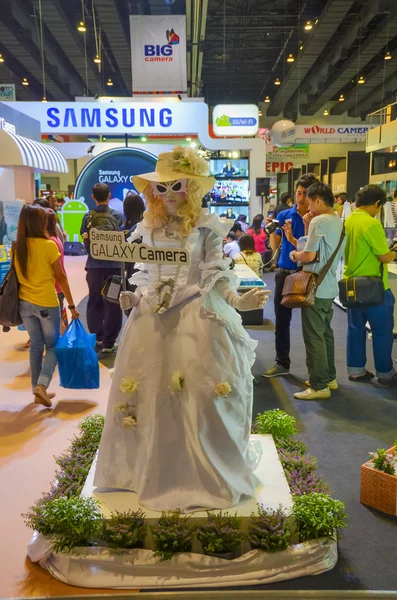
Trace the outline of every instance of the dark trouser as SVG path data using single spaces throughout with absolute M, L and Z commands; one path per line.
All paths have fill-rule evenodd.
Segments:
M 285 280 L 289 273 L 282 270 L 277 270 L 275 277 L 274 306 L 275 310 L 276 326 L 275 333 L 276 363 L 287 369 L 291 368 L 290 367 L 290 326 L 292 315 L 292 309 L 286 308 L 281 304 L 282 296 L 282 292 Z
M 394 318 L 393 313 L 395 300 L 393 294 L 390 289 L 385 291 L 384 301 L 382 305 L 374 306 L 363 309 L 348 309 L 347 361 L 347 370 L 350 375 L 361 375 L 365 373 L 366 357 L 366 323 L 369 322 L 371 329 L 374 359 L 377 377 L 384 379 L 393 377 L 395 373 L 393 365 L 392 352 L 394 337 L 393 339 Z
M 310 387 L 314 390 L 319 390 L 327 388 L 329 382 L 336 378 L 334 350 L 334 337 L 331 322 L 333 314 L 333 299 L 328 299 L 316 298 L 314 306 L 302 308 L 302 327 L 303 335 L 306 351 L 306 361 L 309 375 Z
M 120 274 L 120 270 L 112 268 L 88 268 L 86 279 L 89 290 L 89 295 L 87 307 L 87 322 L 90 333 L 95 333 L 97 337 L 97 341 L 102 341 L 104 348 L 111 348 L 113 347 L 122 327 L 122 312 L 119 305 L 109 302 L 101 296 L 101 291 L 106 280 L 111 276 Z

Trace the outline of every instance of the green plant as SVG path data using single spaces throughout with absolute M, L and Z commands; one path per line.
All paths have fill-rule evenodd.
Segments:
M 300 455 L 304 455 L 307 451 L 307 446 L 302 440 L 290 437 L 284 439 L 276 438 L 275 443 L 277 450 L 283 449 L 287 452 L 294 452 Z
M 79 435 L 73 437 L 70 449 L 73 450 L 83 448 L 87 449 L 87 445 L 90 450 L 95 448 L 95 452 L 99 446 L 104 426 L 104 416 L 99 414 L 94 414 L 86 417 L 81 421 L 78 427 L 79 431 Z
M 27 526 L 52 539 L 55 551 L 60 552 L 68 552 L 76 546 L 89 546 L 96 537 L 102 526 L 102 515 L 99 509 L 97 499 L 78 496 L 74 498 L 63 497 L 45 501 L 40 504 L 36 503 L 24 517 L 25 522 Z
M 393 456 L 388 454 L 385 449 L 378 449 L 376 453 L 369 453 L 369 455 L 372 460 L 374 469 L 384 472 L 390 475 L 395 475 L 395 461 Z
M 344 509 L 344 503 L 334 499 L 326 494 L 320 493 L 312 493 L 307 495 L 295 496 L 292 511 L 292 515 L 295 519 L 296 524 L 301 542 L 322 537 L 330 537 L 336 539 L 338 532 L 341 528 L 346 527 L 347 516 Z
M 266 509 L 262 506 L 258 504 L 258 510 L 257 514 L 252 513 L 248 533 L 249 540 L 252 548 L 270 552 L 276 552 L 284 550 L 290 545 L 291 535 L 291 530 L 290 519 L 281 506 L 276 510 L 270 509 Z
M 110 519 L 105 519 L 103 522 L 101 537 L 106 543 L 108 547 L 115 549 L 122 548 L 138 548 L 143 547 L 144 541 L 146 534 L 147 527 L 145 523 L 145 513 L 139 509 L 137 512 L 129 511 L 122 513 L 117 511 L 111 514 Z
M 197 538 L 201 543 L 206 554 L 223 554 L 233 552 L 238 548 L 241 542 L 246 537 L 240 529 L 241 523 L 241 518 L 237 517 L 237 512 L 234 516 L 227 513 L 207 511 L 207 519 L 201 520 L 197 527 Z
M 295 426 L 296 422 L 295 418 L 280 409 L 274 409 L 263 412 L 257 415 L 255 422 L 255 429 L 257 433 L 264 434 L 271 434 L 274 439 L 280 439 L 282 440 L 294 435 L 297 433 Z
M 190 516 L 182 515 L 180 509 L 173 511 L 163 512 L 156 525 L 151 527 L 154 541 L 155 555 L 160 557 L 160 561 L 169 560 L 175 553 L 184 552 L 190 552 L 195 529 L 192 525 Z

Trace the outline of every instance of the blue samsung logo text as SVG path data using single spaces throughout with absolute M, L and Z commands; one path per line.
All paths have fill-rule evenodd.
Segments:
M 47 125 L 53 129 L 62 128 L 72 128 L 79 129 L 84 128 L 93 129 L 122 127 L 127 129 L 140 128 L 169 128 L 172 124 L 172 111 L 168 108 L 163 108 L 159 110 L 154 108 L 142 108 L 138 109 L 132 108 L 125 108 L 119 109 L 114 107 L 110 107 L 105 110 L 98 108 L 66 108 L 62 111 L 54 106 L 47 109 Z

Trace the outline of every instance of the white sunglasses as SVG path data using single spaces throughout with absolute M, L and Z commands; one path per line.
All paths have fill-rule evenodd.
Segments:
M 155 195 L 164 195 L 171 191 L 171 192 L 182 193 L 187 193 L 187 180 L 179 180 L 177 181 L 163 183 L 151 182 L 151 186 L 153 191 Z

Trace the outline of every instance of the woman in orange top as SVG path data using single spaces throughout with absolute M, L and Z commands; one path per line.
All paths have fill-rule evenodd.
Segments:
M 20 315 L 31 339 L 30 352 L 30 363 L 32 386 L 35 402 L 50 407 L 54 394 L 48 394 L 47 390 L 57 363 L 55 352 L 55 347 L 59 338 L 60 326 L 60 309 L 55 287 L 55 280 L 59 283 L 68 303 L 73 318 L 78 318 L 79 314 L 74 305 L 66 275 L 62 268 L 59 251 L 55 242 L 51 240 L 47 232 L 47 215 L 44 209 L 38 205 L 26 204 L 22 209 L 19 219 L 15 251 L 15 266 L 19 284 L 19 303 Z M 43 361 L 44 347 L 46 351 Z

